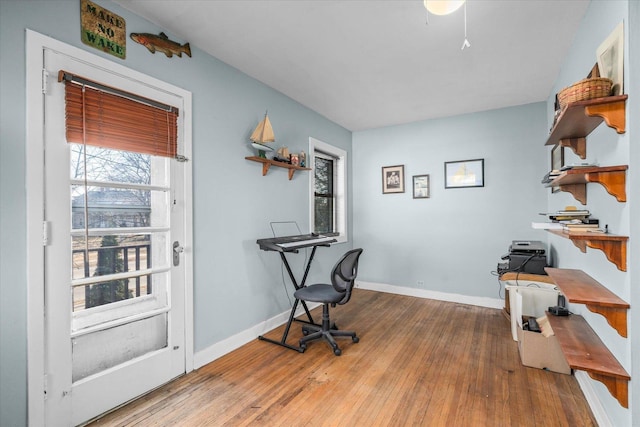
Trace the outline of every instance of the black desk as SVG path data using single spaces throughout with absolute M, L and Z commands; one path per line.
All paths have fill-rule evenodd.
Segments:
M 291 281 L 296 290 L 300 289 L 305 286 L 306 279 L 317 248 L 320 246 L 330 246 L 330 244 L 337 241 L 335 238 L 320 235 L 311 234 L 301 235 L 262 239 L 258 239 L 256 243 L 258 244 L 261 250 L 270 251 L 278 251 L 289 275 Z M 295 299 L 284 333 L 280 341 L 270 339 L 260 335 L 259 339 L 291 349 L 301 352 L 305 351 L 298 346 L 289 345 L 286 341 L 291 325 L 294 320 L 304 323 L 317 325 L 313 320 L 308 308 L 305 302 Z M 306 264 L 304 274 L 299 284 L 292 272 L 285 254 L 288 252 L 293 253 L 298 253 L 299 249 L 312 247 L 312 252 Z M 309 320 L 306 321 L 295 319 L 295 312 L 300 301 Z

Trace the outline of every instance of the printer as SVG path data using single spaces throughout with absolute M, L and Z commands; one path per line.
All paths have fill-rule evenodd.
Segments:
M 497 268 L 499 274 L 507 272 L 518 272 L 543 275 L 546 275 L 544 268 L 548 266 L 544 244 L 540 241 L 514 240 L 509 247 L 509 252 L 501 258 Z

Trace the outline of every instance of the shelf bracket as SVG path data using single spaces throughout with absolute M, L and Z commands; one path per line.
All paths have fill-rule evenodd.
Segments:
M 612 395 L 617 399 L 621 406 L 628 408 L 628 380 L 619 378 L 612 376 L 597 373 L 590 371 L 586 371 L 591 378 L 604 384 Z
M 271 165 L 270 163 L 263 163 L 262 166 L 262 176 L 266 176 L 266 175 L 268 172 Z
M 617 240 L 612 241 L 602 240 L 592 240 L 586 239 L 583 241 L 590 248 L 601 250 L 609 261 L 616 265 L 617 268 L 621 271 L 627 271 L 626 266 L 626 242 Z M 586 252 L 586 248 L 585 250 L 582 252 Z
M 607 320 L 608 324 L 618 332 L 620 336 L 627 338 L 627 309 L 623 309 L 611 307 L 605 307 L 600 305 L 592 304 L 585 304 L 588 309 L 592 312 L 602 315 Z
M 589 116 L 597 116 L 602 118 L 608 126 L 615 129 L 618 134 L 622 134 L 625 133 L 626 129 L 625 104 L 626 98 L 616 102 L 604 104 L 587 106 L 585 108 L 585 113 Z
M 588 252 L 586 251 L 587 245 L 585 240 L 579 240 L 570 238 L 570 239 L 574 245 L 575 246 L 583 253 L 584 253 Z
M 560 190 L 571 193 L 575 199 L 579 201 L 582 205 L 586 205 L 587 196 L 586 193 L 586 184 L 582 183 L 577 184 L 567 184 L 559 186 Z
M 615 197 L 620 202 L 626 202 L 625 177 L 625 171 L 614 171 L 605 173 L 595 172 L 585 173 L 585 179 L 589 182 L 596 182 L 602 185 L 608 193 Z M 586 189 L 585 192 L 585 202 L 582 203 L 586 205 Z
M 582 159 L 586 159 L 586 137 L 581 137 L 579 138 L 574 138 L 560 139 L 560 145 L 563 147 L 567 147 L 572 149 L 572 151 Z

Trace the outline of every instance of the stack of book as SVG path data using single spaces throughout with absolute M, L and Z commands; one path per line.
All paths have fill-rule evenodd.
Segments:
M 547 184 L 554 180 L 557 177 L 562 173 L 560 170 L 553 170 L 549 172 L 543 177 L 543 178 L 541 182 L 543 184 Z
M 581 234 L 593 232 L 600 233 L 604 233 L 604 230 L 600 229 L 598 222 L 594 223 L 569 223 L 563 224 L 563 231 L 570 233 L 577 234 Z
M 532 223 L 532 228 L 543 229 L 550 229 L 561 230 L 564 232 L 572 234 L 581 234 L 594 232 L 601 233 L 607 232 L 599 228 L 599 220 L 590 217 L 590 212 L 585 209 L 579 210 L 573 206 L 567 206 L 564 210 L 560 210 L 552 213 L 541 213 L 549 218 L 551 222 L 543 223 Z
M 564 223 L 565 222 L 585 222 L 590 216 L 590 212 L 587 210 L 579 210 L 568 206 L 565 210 L 560 210 L 554 213 L 550 213 L 546 214 L 551 221 Z

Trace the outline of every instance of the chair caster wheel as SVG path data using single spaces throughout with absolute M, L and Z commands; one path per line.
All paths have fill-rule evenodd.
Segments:
M 335 348 L 337 349 L 334 349 L 334 353 L 336 356 L 340 356 L 341 354 L 341 350 L 339 348 Z
M 353 337 L 352 338 L 352 342 L 354 343 L 358 343 L 359 341 L 359 337 L 355 336 Z
M 303 351 L 307 349 L 307 344 L 305 343 L 300 343 L 300 345 L 299 345 L 302 351 L 305 352 Z

